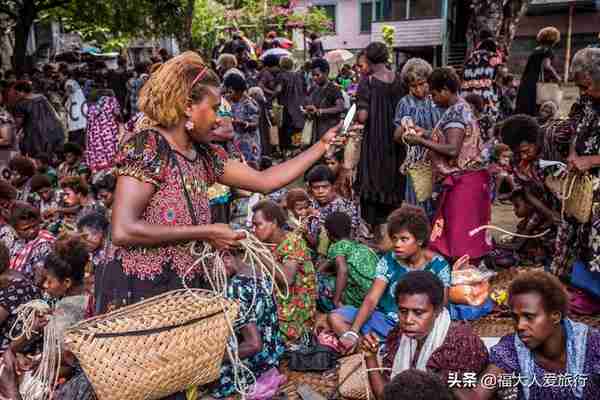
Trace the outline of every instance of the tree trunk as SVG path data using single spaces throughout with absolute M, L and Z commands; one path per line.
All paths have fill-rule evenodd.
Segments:
M 479 40 L 479 33 L 482 29 L 486 29 L 490 31 L 494 34 L 497 43 L 507 57 L 509 54 L 511 45 L 516 33 L 519 21 L 527 10 L 528 0 L 472 0 L 471 5 L 472 12 L 467 31 L 467 38 L 469 50 L 471 50 Z
M 28 38 L 33 24 L 37 16 L 37 11 L 33 2 L 28 1 L 19 11 L 18 17 L 14 28 L 15 36 L 15 41 L 13 57 L 13 67 L 17 73 L 21 73 L 25 72 L 27 65 L 26 55 Z
M 184 20 L 184 30 L 181 36 L 182 36 L 181 46 L 183 51 L 188 50 L 192 50 L 193 48 L 192 29 L 192 25 L 194 13 L 195 0 L 188 0 L 187 2 L 185 15 Z

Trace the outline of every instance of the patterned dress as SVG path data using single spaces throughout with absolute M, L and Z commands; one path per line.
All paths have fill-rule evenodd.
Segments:
M 343 257 L 348 265 L 347 276 L 347 284 L 342 296 L 342 304 L 359 308 L 370 289 L 374 281 L 377 264 L 379 260 L 377 254 L 367 246 L 355 241 L 345 239 L 337 242 L 330 246 L 328 253 L 328 260 L 335 263 L 337 257 Z M 326 308 L 326 311 L 332 311 L 334 307 L 332 300 L 335 294 L 336 276 L 319 275 L 319 304 L 320 308 Z
M 293 344 L 311 333 L 314 324 L 316 308 L 316 272 L 310 256 L 310 251 L 305 241 L 294 233 L 288 233 L 283 241 L 273 251 L 274 257 L 282 267 L 288 261 L 298 262 L 298 267 L 294 282 L 289 285 L 289 296 L 285 297 L 278 294 L 277 298 L 280 329 L 286 345 Z
M 8 313 L 8 316 L 0 327 L 0 354 L 4 352 L 8 347 L 11 341 L 8 337 L 9 332 L 17 319 L 16 310 L 20 305 L 25 304 L 32 300 L 41 298 L 40 290 L 29 280 L 24 278 L 12 278 L 5 287 L 0 288 L 0 307 Z
M 218 146 L 196 145 L 197 154 L 194 159 L 189 159 L 170 148 L 168 142 L 158 131 L 150 129 L 138 132 L 123 145 L 116 159 L 117 175 L 131 177 L 154 186 L 155 190 L 141 217 L 147 224 L 174 226 L 211 224 L 211 218 L 207 193 L 209 187 L 222 175 L 227 156 Z M 117 259 L 123 265 L 115 268 L 114 273 L 103 284 L 100 309 L 104 310 L 150 297 L 182 287 L 181 281 L 184 277 L 189 280 L 191 285 L 198 285 L 201 267 L 191 268 L 194 259 L 189 250 L 190 242 L 179 243 L 148 247 L 142 246 L 130 246 L 117 249 Z
M 238 103 L 231 103 L 231 111 L 234 120 L 242 121 L 256 125 L 256 126 L 246 129 L 238 125 L 234 125 L 235 132 L 233 141 L 234 145 L 243 155 L 247 162 L 258 166 L 261 156 L 261 151 L 260 134 L 258 128 L 259 109 L 257 104 L 249 96 L 244 96 Z
M 94 104 L 88 107 L 87 143 L 85 153 L 86 164 L 95 172 L 112 167 L 117 151 L 119 128 L 117 117 L 121 112 L 119 104 L 115 97 L 111 97 L 103 96 Z
M 499 116 L 498 101 L 498 89 L 496 83 L 497 70 L 502 60 L 496 54 L 484 49 L 480 49 L 473 52 L 466 62 L 464 68 L 461 96 L 465 96 L 472 93 L 481 96 L 484 102 L 484 107 L 483 114 L 489 116 L 493 124 Z
M 593 271 L 600 272 L 600 168 L 596 167 L 588 171 L 593 180 L 593 202 L 590 222 L 583 224 L 567 215 L 559 226 L 556 241 L 556 251 L 550 270 L 556 275 L 560 276 L 569 275 L 574 261 L 581 260 Z M 575 141 L 575 150 L 578 156 L 597 156 L 600 152 L 600 106 L 587 102 L 583 111 L 582 117 L 577 127 Z
M 257 378 L 269 369 L 278 367 L 279 361 L 285 350 L 279 328 L 279 323 L 277 315 L 277 307 L 275 299 L 272 293 L 273 287 L 270 281 L 263 279 L 255 281 L 253 277 L 237 275 L 228 282 L 227 297 L 239 301 L 240 305 L 239 319 L 235 323 L 234 329 L 240 342 L 240 329 L 249 324 L 255 324 L 261 339 L 262 345 L 262 350 L 248 358 L 241 360 L 247 366 Z M 234 373 L 231 364 L 226 362 L 222 365 L 219 380 L 210 386 L 212 397 L 221 398 L 235 394 Z M 243 382 L 248 383 L 246 375 L 243 374 Z

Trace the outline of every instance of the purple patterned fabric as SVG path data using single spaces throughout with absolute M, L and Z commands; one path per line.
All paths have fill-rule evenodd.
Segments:
M 587 381 L 583 393 L 583 400 L 600 399 L 600 331 L 590 328 L 588 335 L 583 374 L 587 376 Z M 570 386 L 566 386 L 561 387 L 557 384 L 553 385 L 544 385 L 544 375 L 547 381 L 551 374 L 565 374 L 567 370 L 547 371 L 543 369 L 536 363 L 534 370 L 537 382 L 541 385 L 533 384 L 530 388 L 530 396 L 529 400 L 574 400 L 576 399 Z M 515 334 L 511 334 L 503 337 L 498 344 L 493 347 L 490 351 L 490 364 L 494 364 L 501 369 L 507 374 L 516 374 L 517 376 L 521 374 L 514 338 Z M 518 399 L 524 399 L 523 390 L 519 387 Z
M 87 143 L 85 153 L 86 163 L 93 172 L 95 172 L 112 167 L 117 151 L 118 136 L 119 128 L 117 118 L 120 113 L 120 107 L 116 98 L 104 96 L 99 99 L 98 102 L 88 107 Z

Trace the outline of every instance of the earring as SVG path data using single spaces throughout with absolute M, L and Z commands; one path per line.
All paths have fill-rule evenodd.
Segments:
M 192 131 L 194 128 L 194 124 L 192 120 L 190 119 L 188 119 L 185 124 L 185 129 L 188 131 Z

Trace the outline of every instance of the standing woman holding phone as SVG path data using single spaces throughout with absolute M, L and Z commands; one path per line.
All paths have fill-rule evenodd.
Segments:
M 122 147 L 117 159 L 117 183 L 112 218 L 112 235 L 119 262 L 114 263 L 114 275 L 103 292 L 101 311 L 136 302 L 181 287 L 184 278 L 194 287 L 200 283 L 200 268 L 190 268 L 194 260 L 189 250 L 191 242 L 204 241 L 219 250 L 236 247 L 244 235 L 231 229 L 228 225 L 212 223 L 207 192 L 209 186 L 216 182 L 255 192 L 269 193 L 295 180 L 308 168 L 322 157 L 333 142 L 338 130 L 332 129 L 318 142 L 297 157 L 279 165 L 260 172 L 232 159 L 220 148 L 209 143 L 213 140 L 211 132 L 221 123 L 216 113 L 220 104 L 219 79 L 205 64 L 200 56 L 193 52 L 185 52 L 162 65 L 150 78 L 140 92 L 139 107 L 146 117 L 138 123 L 137 131 Z M 182 393 L 168 399 L 186 398 Z

